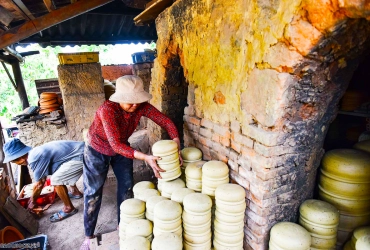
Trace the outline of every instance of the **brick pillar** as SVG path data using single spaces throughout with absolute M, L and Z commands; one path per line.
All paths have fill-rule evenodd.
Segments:
M 68 132 L 66 139 L 83 141 L 83 130 L 88 129 L 92 122 L 96 111 L 98 108 L 105 100 L 101 67 L 100 63 L 91 63 L 89 64 L 59 65 L 58 68 L 59 81 L 64 103 L 64 110 L 67 122 Z

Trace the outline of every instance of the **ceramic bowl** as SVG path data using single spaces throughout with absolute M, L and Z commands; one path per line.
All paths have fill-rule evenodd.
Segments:
M 198 148 L 192 147 L 187 147 L 183 149 L 182 148 L 181 153 L 182 159 L 185 161 L 197 161 L 201 159 L 202 157 L 202 152 Z
M 163 221 L 158 219 L 155 216 L 153 221 L 155 226 L 156 227 L 161 230 L 166 231 L 171 231 L 176 230 L 182 225 L 182 221 L 181 217 L 175 220 L 171 221 Z
M 223 202 L 217 199 L 217 193 L 216 194 L 216 208 L 221 211 L 223 211 L 227 213 L 240 213 L 245 211 L 246 207 L 246 203 L 244 199 L 240 202 L 236 203 L 237 202 Z M 217 192 L 217 190 L 215 191 Z
M 196 181 L 188 179 L 186 179 L 186 187 L 195 191 L 201 192 L 200 191 L 202 190 L 202 185 L 201 181 Z
M 224 178 L 224 177 L 229 175 L 229 169 L 227 165 L 224 162 L 220 161 L 209 161 L 205 163 L 202 168 L 202 179 L 205 175 L 208 178 L 213 179 Z
M 169 200 L 165 200 L 157 203 L 154 208 L 154 217 L 160 219 L 158 220 L 167 221 L 172 221 L 181 217 L 182 212 L 182 208 L 181 205 L 176 202 Z
M 221 242 L 232 245 L 235 244 L 240 243 L 238 242 L 243 241 L 244 235 L 244 231 L 242 231 L 235 233 L 231 233 L 227 234 L 222 232 L 220 232 L 215 229 L 214 232 L 214 238 L 219 242 Z
M 212 241 L 210 240 L 201 244 L 193 244 L 184 240 L 184 250 L 198 250 L 211 249 Z
M 301 205 L 299 209 L 300 214 L 307 222 L 311 223 L 316 224 L 322 227 L 330 227 L 336 226 L 339 222 L 339 213 L 338 209 L 329 203 L 324 201 L 318 200 L 310 199 L 305 201 L 301 204 Z
M 216 219 L 214 221 L 214 229 L 221 233 L 229 233 L 233 234 L 234 233 L 243 232 L 244 225 L 244 221 L 240 221 L 236 223 L 229 223 L 219 222 L 216 217 Z
M 159 173 L 163 181 L 161 185 L 162 185 L 161 190 L 163 190 L 163 185 L 164 183 L 169 181 L 174 180 L 181 176 L 181 169 L 179 168 L 177 168 L 171 171 L 161 172 L 159 172 Z
M 151 235 L 153 230 L 153 224 L 149 220 L 143 219 L 138 219 L 140 220 L 136 220 L 128 224 L 126 228 L 126 237 L 139 236 L 147 237 Z
M 356 243 L 356 250 L 369 250 L 370 248 L 370 235 L 365 235 L 367 236 L 363 236 L 358 239 Z
M 181 204 L 183 203 L 183 199 L 189 194 L 194 193 L 194 190 L 193 190 L 186 188 L 179 188 L 181 189 L 176 189 L 171 195 L 171 200 L 175 201 Z
M 145 237 L 139 236 L 133 236 L 135 237 L 127 238 L 123 241 L 120 241 L 120 250 L 128 250 L 137 249 L 146 250 L 150 250 L 150 243 Z
M 157 203 L 164 200 L 168 200 L 168 199 L 162 196 L 153 196 L 149 198 L 148 198 L 146 202 L 146 211 L 148 211 L 152 213 L 154 212 L 154 208 Z
M 183 230 L 181 226 L 174 230 L 166 231 L 167 230 L 162 230 L 159 228 L 155 226 L 153 230 L 153 234 L 155 238 L 156 237 L 161 234 L 164 233 L 173 233 L 179 236 L 181 236 L 182 239 L 182 234 Z
M 162 192 L 165 192 L 171 195 L 174 191 L 181 188 L 185 188 L 185 182 L 182 180 L 178 178 L 177 179 L 170 181 L 164 182 L 162 185 Z
M 312 236 L 311 239 L 311 246 L 315 248 L 323 249 L 327 249 L 334 248 L 336 244 L 337 240 L 336 235 L 334 237 L 326 239 L 324 238 L 316 237 Z
M 370 140 L 365 140 L 360 142 L 359 142 L 354 145 L 353 148 L 359 150 L 363 151 L 367 153 L 370 153 Z
M 211 219 L 212 215 L 210 211 L 209 212 L 209 213 L 201 215 L 197 215 L 191 214 L 186 211 L 184 211 L 182 215 L 183 223 L 184 223 L 191 226 L 197 226 L 202 225 L 206 223 Z
M 120 208 L 121 213 L 130 216 L 134 215 L 133 216 L 144 213 L 145 211 L 145 202 L 142 201 L 138 199 L 132 198 L 131 199 L 127 199 L 121 203 Z
M 336 149 L 327 152 L 322 159 L 322 171 L 328 176 L 334 179 L 339 180 L 346 181 L 352 183 L 370 183 L 370 154 L 358 150 L 352 149 Z
M 156 196 L 160 196 L 160 194 L 158 190 L 154 189 L 147 189 L 145 190 L 144 190 L 140 192 L 140 196 L 138 198 L 143 201 L 145 202 L 151 197 Z
M 192 234 L 185 232 L 183 234 L 183 239 L 189 243 L 194 244 L 201 244 L 209 241 L 210 239 L 211 241 L 212 234 L 210 229 L 204 233 L 200 234 Z
M 168 155 L 161 156 L 161 159 L 156 161 L 159 164 L 167 164 L 171 162 L 178 161 L 179 161 L 179 155 L 177 150 L 175 153 Z
M 182 238 L 181 238 L 177 235 L 173 233 L 164 233 L 155 237 L 155 238 L 152 243 L 152 250 L 182 250 L 183 248 Z
M 120 217 L 120 222 L 122 222 L 128 224 L 133 221 L 140 219 L 145 219 L 145 212 L 140 215 L 135 217 L 128 217 L 124 216 L 121 212 Z
M 355 247 L 358 240 L 360 238 L 367 235 L 370 236 L 370 226 L 363 226 L 365 227 L 360 227 L 355 229 L 353 232 L 352 238 L 351 239 L 351 243 L 352 247 Z
M 243 249 L 243 241 L 239 242 L 235 244 L 229 244 L 224 242 L 220 242 L 218 239 L 214 238 L 213 241 L 214 250 L 215 249 L 220 249 L 224 250 L 231 249 L 239 250 Z M 272 250 L 271 247 L 270 250 Z
M 173 154 L 178 151 L 178 146 L 176 142 L 172 140 L 163 140 L 155 142 L 152 147 L 152 152 L 154 156 L 159 156 L 159 157 Z
M 170 171 L 169 172 L 174 170 L 180 168 L 180 163 L 178 159 L 174 160 L 176 161 L 163 163 L 158 163 L 158 166 L 162 169 L 166 171 Z
M 299 219 L 299 224 L 303 227 L 309 232 L 313 235 L 332 236 L 330 237 L 336 236 L 337 232 L 337 226 L 339 225 L 336 225 L 329 227 L 328 226 L 324 227 L 318 224 L 314 224 L 300 216 Z
M 191 234 L 202 234 L 206 232 L 211 229 L 211 218 L 209 221 L 205 223 L 200 225 L 196 225 L 188 224 L 184 222 L 183 225 L 184 232 Z
M 246 192 L 244 188 L 239 185 L 235 184 L 234 184 L 229 183 L 218 186 L 215 192 L 216 201 L 217 200 L 219 200 L 225 202 L 236 202 L 245 201 Z
M 205 161 L 200 161 L 196 162 L 187 164 L 185 171 L 186 178 L 201 180 L 202 176 L 202 166 L 207 162 Z
M 131 190 L 135 193 L 139 193 L 143 190 L 148 189 L 155 189 L 155 187 L 154 183 L 153 183 L 149 181 L 142 181 L 137 183 L 133 186 L 133 189 Z
M 221 185 L 230 183 L 229 182 L 229 176 L 225 176 L 224 178 L 220 179 L 211 179 L 207 178 L 204 176 L 202 176 L 202 185 L 211 188 L 215 189 L 219 187 Z
M 283 249 L 288 250 L 305 250 L 310 248 L 311 242 L 311 236 L 308 231 L 301 226 L 297 224 L 289 222 L 281 222 L 276 224 L 271 228 L 270 235 L 270 241 L 277 246 Z
M 215 213 L 215 217 L 219 222 L 226 223 L 238 223 L 236 222 L 244 221 L 244 212 L 238 214 L 234 213 L 226 213 L 222 211 L 221 211 L 216 208 Z
M 211 198 L 206 195 L 198 193 L 194 193 L 186 196 L 183 201 L 184 209 L 192 212 L 201 213 L 208 211 L 212 206 L 212 202 Z

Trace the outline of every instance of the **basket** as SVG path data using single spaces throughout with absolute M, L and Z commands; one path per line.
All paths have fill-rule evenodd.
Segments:
M 34 205 L 42 206 L 54 203 L 56 192 L 54 188 L 53 191 L 49 193 L 47 193 L 40 195 L 36 200 L 36 204 Z M 25 198 L 23 198 L 24 194 L 24 190 L 27 185 L 22 188 L 22 189 L 17 198 L 18 203 L 25 208 L 27 208 L 28 202 L 30 198 L 29 197 Z M 47 179 L 43 187 L 50 186 L 50 179 Z
M 82 52 L 80 53 L 58 53 L 58 57 L 60 64 L 64 65 L 67 64 L 72 64 L 91 63 L 95 63 L 99 62 L 99 52 Z

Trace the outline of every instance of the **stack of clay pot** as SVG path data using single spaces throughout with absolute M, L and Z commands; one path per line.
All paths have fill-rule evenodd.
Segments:
M 183 249 L 182 238 L 177 235 L 173 233 L 163 233 L 158 236 L 156 236 L 152 243 L 152 250 L 167 250 L 165 249 L 172 250 L 181 250 Z
M 182 208 L 180 204 L 174 201 L 170 200 L 164 200 L 157 203 L 154 208 L 154 228 L 153 232 L 155 237 L 156 237 L 163 233 L 174 233 L 182 238 L 182 221 L 181 217 L 182 213 Z
M 57 94 L 53 92 L 44 92 L 40 94 L 39 104 L 40 108 L 39 114 L 45 114 L 49 113 L 53 111 L 59 110 L 60 114 L 61 113 L 61 109 L 60 107 L 63 103 L 61 98 L 59 98 Z
M 299 224 L 305 228 L 311 235 L 311 249 L 334 249 L 337 241 L 337 229 L 339 222 L 339 213 L 337 209 L 332 205 L 324 201 L 310 199 L 302 203 L 299 210 L 300 212 Z
M 342 247 L 344 242 L 348 240 L 353 230 L 358 227 L 370 224 L 370 155 L 362 151 L 351 149 L 338 149 L 327 152 L 322 159 L 322 166 L 319 181 L 319 198 L 332 204 L 339 210 L 340 216 L 337 238 L 337 243 L 338 247 Z
M 177 202 L 182 205 L 183 203 L 183 199 L 189 194 L 194 193 L 194 190 L 193 190 L 186 188 L 179 188 L 172 192 L 171 199 L 172 200 Z
M 148 181 L 142 181 L 137 183 L 133 186 L 133 190 L 134 198 L 142 200 L 141 192 L 142 193 L 144 192 L 142 191 L 149 190 L 147 189 L 155 190 L 155 186 L 152 182 Z
M 193 163 L 198 162 L 202 160 L 202 151 L 195 147 L 188 147 L 181 150 L 181 156 L 183 160 L 183 163 L 181 169 L 182 173 L 181 180 L 182 178 L 185 182 L 185 170 L 187 166 L 191 163 Z
M 358 239 L 356 243 L 356 250 L 369 250 L 370 248 L 370 235 L 366 235 L 368 236 L 363 236 Z
M 146 202 L 146 211 L 145 215 L 147 220 L 153 221 L 154 219 L 154 208 L 157 203 L 164 200 L 168 200 L 168 199 L 162 196 L 153 196 L 149 198 L 148 198 Z
M 214 234 L 213 245 L 218 249 L 243 249 L 244 225 L 244 217 L 246 206 L 245 196 L 246 194 L 244 188 L 236 184 L 223 184 L 217 188 L 215 194 L 216 210 L 216 214 L 214 222 Z
M 185 174 L 186 184 L 187 188 L 191 189 L 195 191 L 201 192 L 202 190 L 202 166 L 207 162 L 205 161 L 199 161 L 192 163 L 188 164 L 185 170 Z
M 179 157 L 178 146 L 176 142 L 172 140 L 162 140 L 153 144 L 152 148 L 152 152 L 154 156 L 158 156 L 162 159 L 156 161 L 158 165 L 161 169 L 165 170 L 165 172 L 160 172 L 161 178 L 165 181 L 169 181 L 178 178 L 181 174 L 180 164 Z
M 132 249 L 139 250 L 150 250 L 150 241 L 144 237 L 140 236 L 133 236 L 135 237 L 128 238 L 125 240 L 120 240 L 120 250 L 134 250 Z
M 215 195 L 215 191 L 217 187 L 223 184 L 229 183 L 229 169 L 227 165 L 223 162 L 221 161 L 208 161 L 203 165 L 202 170 L 202 193 L 206 194 L 212 197 L 216 196 Z
M 142 201 L 138 199 L 133 198 L 125 200 L 121 203 L 120 208 L 120 217 L 119 232 L 119 236 L 122 241 L 126 238 L 126 228 L 129 223 L 136 220 L 143 219 L 145 218 L 145 202 Z
M 344 249 L 345 250 L 357 250 L 357 241 L 361 238 L 365 236 L 366 236 L 370 237 L 370 226 L 366 226 L 364 227 L 360 227 L 354 230 L 352 235 L 351 240 L 350 240 L 345 244 Z M 369 247 L 368 249 L 370 249 Z
M 301 226 L 297 224 L 289 222 L 281 222 L 274 225 L 271 229 L 270 233 L 269 250 L 309 250 L 311 243 L 311 236 L 309 232 Z
M 184 181 L 179 178 L 171 181 L 169 181 L 163 182 L 162 187 L 161 195 L 164 197 L 171 199 L 171 196 L 174 191 L 178 189 L 186 187 Z
M 211 241 L 212 234 L 211 231 L 211 213 L 212 201 L 210 197 L 204 194 L 198 193 L 192 193 L 194 194 L 189 194 L 184 198 L 183 203 L 184 210 L 182 216 L 183 220 L 184 234 L 184 250 L 201 249 L 210 249 L 212 244 Z
M 140 220 L 136 220 L 129 223 L 126 228 L 126 237 L 127 239 L 135 236 L 141 236 L 145 238 L 150 242 L 151 242 L 153 238 L 153 233 L 152 235 L 153 229 L 153 227 L 152 222 L 146 219 L 138 219 Z

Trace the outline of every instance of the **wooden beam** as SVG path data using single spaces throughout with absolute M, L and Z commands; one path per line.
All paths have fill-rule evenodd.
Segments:
M 4 7 L 0 6 L 0 21 L 4 26 L 8 26 L 10 23 L 14 18 L 14 17 L 11 12 L 10 12 L 6 9 Z
M 23 0 L 13 0 L 13 1 L 22 11 L 28 18 L 34 20 L 32 19 L 36 19 L 35 18 L 31 12 L 29 10 L 24 4 L 22 1 Z
M 16 90 L 18 93 L 19 97 L 21 101 L 23 110 L 28 107 L 29 107 L 29 103 L 26 91 L 24 84 L 22 75 L 19 61 L 15 60 L 14 59 L 11 65 L 12 65 L 13 73 L 17 87 Z
M 115 0 L 81 0 L 73 4 L 63 7 L 36 19 L 28 21 L 21 25 L 5 32 L 0 38 L 0 49 L 10 45 L 17 42 L 45 29 L 79 15 L 113 1 Z
M 140 26 L 154 21 L 161 12 L 173 4 L 173 0 L 152 0 L 151 2 L 147 4 L 149 6 L 145 10 L 134 18 L 135 25 Z
M 43 0 L 44 3 L 49 12 L 51 12 L 55 10 L 56 9 L 54 5 L 52 0 Z
M 24 19 L 29 20 L 30 20 L 30 18 L 11 0 L 7 0 L 6 3 L 8 5 L 15 10 L 17 14 L 23 17 Z

